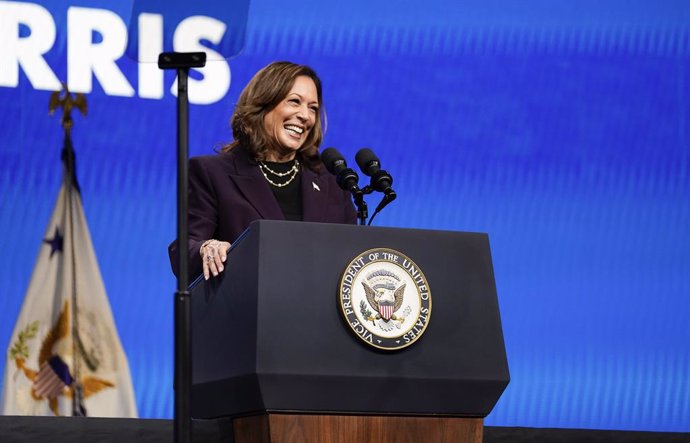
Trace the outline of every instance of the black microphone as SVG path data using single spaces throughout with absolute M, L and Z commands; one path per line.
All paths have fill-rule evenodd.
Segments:
M 357 164 L 364 174 L 371 177 L 370 185 L 374 190 L 388 194 L 395 194 L 392 188 L 393 179 L 391 175 L 380 167 L 380 160 L 372 150 L 368 148 L 362 148 L 357 153 L 355 157 Z
M 334 148 L 331 147 L 324 150 L 321 154 L 321 159 L 328 171 L 335 175 L 337 184 L 343 189 L 354 194 L 361 193 L 361 191 L 358 186 L 359 176 L 355 171 L 347 167 L 347 163 L 341 153 Z
M 371 177 L 370 184 L 363 191 L 369 193 L 375 190 L 385 194 L 379 204 L 376 208 L 368 224 L 370 225 L 377 214 L 392 201 L 396 199 L 397 195 L 391 187 L 393 180 L 391 175 L 380 167 L 380 161 L 371 149 L 367 148 L 362 148 L 357 153 L 355 157 L 358 165 L 364 174 Z

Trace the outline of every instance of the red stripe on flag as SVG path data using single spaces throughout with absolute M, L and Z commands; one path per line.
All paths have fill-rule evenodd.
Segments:
M 64 382 L 57 376 L 50 365 L 44 362 L 34 382 L 34 389 L 39 397 L 53 398 L 61 394 L 65 386 Z
M 391 305 L 382 305 L 384 306 L 380 306 L 380 312 L 384 319 L 388 320 L 392 317 L 393 313 L 393 306 Z

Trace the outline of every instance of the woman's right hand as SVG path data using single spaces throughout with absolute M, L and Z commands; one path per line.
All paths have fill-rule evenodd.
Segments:
M 228 242 L 211 239 L 203 243 L 200 249 L 200 254 L 202 259 L 204 279 L 208 280 L 212 274 L 215 277 L 225 269 L 223 264 L 227 259 L 227 253 L 232 245 Z

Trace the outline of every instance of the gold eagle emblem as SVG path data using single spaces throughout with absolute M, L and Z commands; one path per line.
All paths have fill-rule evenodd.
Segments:
M 36 401 L 47 400 L 50 410 L 57 416 L 59 415 L 58 402 L 58 397 L 44 398 L 37 393 L 34 383 L 40 371 L 30 368 L 26 364 L 29 355 L 25 341 L 34 337 L 38 322 L 34 322 L 21 333 L 19 339 L 14 345 L 11 351 L 14 357 L 17 368 L 32 382 L 31 397 Z M 69 302 L 65 300 L 57 319 L 42 341 L 38 357 L 39 369 L 54 356 L 54 346 L 58 341 L 68 336 L 70 329 Z M 110 381 L 91 376 L 85 376 L 80 379 L 85 399 L 107 388 L 111 388 L 116 385 Z M 71 399 L 74 394 L 74 384 L 65 389 L 62 394 Z
M 377 320 L 383 318 L 387 321 L 390 319 L 397 320 L 397 317 L 393 314 L 402 306 L 403 300 L 403 296 L 405 288 L 405 282 L 393 291 L 385 288 L 380 288 L 374 289 L 365 281 L 361 281 L 363 286 L 368 303 L 377 311 L 377 315 L 373 318 Z M 392 305 L 391 316 L 382 315 L 382 305 Z

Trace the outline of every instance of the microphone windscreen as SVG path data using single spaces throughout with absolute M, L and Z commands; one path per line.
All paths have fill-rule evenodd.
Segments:
M 333 174 L 337 173 L 335 168 L 336 164 L 340 161 L 345 165 L 345 160 L 341 153 L 336 149 L 332 147 L 329 147 L 322 152 L 320 156 L 321 159 L 324 164 L 329 172 Z
M 361 148 L 357 153 L 355 157 L 356 162 L 364 174 L 371 176 L 376 170 L 372 171 L 373 161 L 377 167 L 380 165 L 380 161 L 376 155 L 371 149 L 367 148 Z

